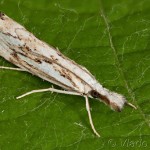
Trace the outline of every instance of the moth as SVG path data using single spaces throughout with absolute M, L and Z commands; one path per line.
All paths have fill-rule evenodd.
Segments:
M 128 105 L 136 109 L 134 105 L 128 102 L 125 97 L 117 93 L 110 91 L 102 86 L 88 70 L 84 67 L 78 64 L 72 60 L 63 55 L 59 50 L 54 48 L 46 43 L 36 38 L 33 34 L 28 31 L 21 25 L 16 22 L 0 11 L 0 56 L 18 67 L 19 68 L 14 68 L 1 66 L 0 69 L 8 69 L 28 72 L 45 80 L 59 86 L 62 90 L 52 88 L 35 90 L 29 92 L 17 97 L 18 99 L 33 93 L 49 91 L 54 92 L 81 96 L 85 98 L 86 105 L 86 109 L 88 113 L 90 124 L 94 133 L 99 137 L 100 137 L 99 133 L 96 130 L 93 123 L 91 113 L 90 111 L 89 98 L 93 98 L 103 102 L 108 105 L 112 109 L 117 111 L 121 111 L 123 109 L 124 105 Z

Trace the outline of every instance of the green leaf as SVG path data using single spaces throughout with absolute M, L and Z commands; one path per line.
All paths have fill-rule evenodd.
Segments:
M 137 111 L 127 107 L 120 113 L 114 112 L 102 103 L 91 99 L 90 102 L 92 109 L 92 116 L 96 128 L 101 135 L 101 138 L 97 138 L 93 133 L 89 124 L 88 117 L 85 107 L 85 100 L 81 97 L 57 94 L 48 92 L 35 94 L 28 96 L 20 100 L 14 98 L 30 90 L 51 87 L 51 84 L 27 73 L 8 70 L 0 70 L 0 150 L 10 150 L 8 149 L 18 150 L 24 149 L 28 150 L 35 149 L 33 150 L 80 149 L 80 150 L 87 149 L 93 150 L 106 149 L 147 149 L 150 145 L 150 52 L 150 0 L 114 0 L 108 1 L 104 0 L 100 2 L 99 0 L 83 0 L 81 1 L 75 0 L 1 0 L 0 2 L 2 11 L 15 20 L 26 27 L 30 31 L 36 35 L 37 37 L 55 47 L 58 47 L 62 53 L 84 66 L 99 80 L 101 84 L 110 89 L 126 96 L 127 99 L 138 107 Z M 0 59 L 0 65 L 7 66 L 14 66 L 1 58 Z

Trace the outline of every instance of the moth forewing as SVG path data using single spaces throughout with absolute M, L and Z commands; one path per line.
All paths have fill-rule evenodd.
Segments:
M 33 74 L 35 74 L 35 69 L 36 71 L 36 75 L 47 80 L 51 82 L 52 81 L 48 78 L 53 78 L 58 81 L 62 83 L 62 85 L 66 85 L 67 89 L 71 87 L 73 91 L 74 90 L 78 91 L 82 93 L 88 93 L 92 88 L 92 87 L 96 82 L 96 81 L 92 75 L 87 71 L 73 61 L 69 59 L 62 54 L 57 50 L 51 47 L 47 44 L 37 39 L 34 35 L 30 33 L 24 28 L 14 21 L 8 17 L 7 16 L 3 16 L 3 20 L 1 21 L 1 25 L 4 26 L 1 33 L 1 38 L 5 41 L 5 45 L 4 52 L 7 49 L 8 54 L 5 57 L 3 53 L 2 56 L 3 57 L 9 61 Z M 11 25 L 12 27 L 9 26 Z
M 91 117 L 88 100 L 88 97 L 95 98 L 99 99 L 110 106 L 114 110 L 120 111 L 127 102 L 123 96 L 119 94 L 110 91 L 102 86 L 95 78 L 86 68 L 81 66 L 72 60 L 63 55 L 62 53 L 51 46 L 40 40 L 36 38 L 33 34 L 29 32 L 22 26 L 4 14 L 0 12 L 0 55 L 4 58 L 17 66 L 23 70 L 35 75 L 41 78 L 57 85 L 68 91 L 53 90 L 52 88 L 40 90 L 35 90 L 27 93 L 17 98 L 19 98 L 34 93 L 48 91 L 56 92 L 60 93 L 77 95 L 84 96 L 86 100 L 86 106 L 88 113 L 91 126 L 95 134 L 98 136 L 100 135 L 96 131 Z

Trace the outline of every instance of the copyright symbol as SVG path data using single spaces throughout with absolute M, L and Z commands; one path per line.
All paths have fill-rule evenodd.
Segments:
M 110 147 L 115 147 L 116 146 L 116 142 L 112 139 L 109 139 L 108 141 L 108 145 L 112 146 Z

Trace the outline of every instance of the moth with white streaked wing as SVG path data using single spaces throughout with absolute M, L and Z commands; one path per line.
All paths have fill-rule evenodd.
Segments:
M 108 105 L 114 110 L 121 111 L 124 105 L 126 104 L 136 109 L 136 107 L 127 101 L 124 96 L 114 92 L 112 92 L 102 86 L 88 70 L 82 66 L 71 60 L 65 56 L 58 50 L 54 48 L 42 41 L 36 38 L 33 34 L 29 32 L 22 26 L 1 12 L 0 15 L 0 56 L 17 66 L 18 68 L 3 67 L 2 65 L 0 68 L 3 69 L 10 69 L 15 70 L 26 71 L 56 85 L 60 86 L 63 90 L 59 90 L 52 88 L 37 90 L 33 90 L 16 98 L 18 99 L 33 93 L 49 91 L 60 93 L 68 94 L 77 95 L 85 97 L 86 103 L 86 108 L 88 112 L 89 120 L 92 128 L 94 132 L 98 137 L 100 136 L 96 130 L 93 123 L 90 111 L 90 107 L 88 97 L 97 99 L 103 102 Z

